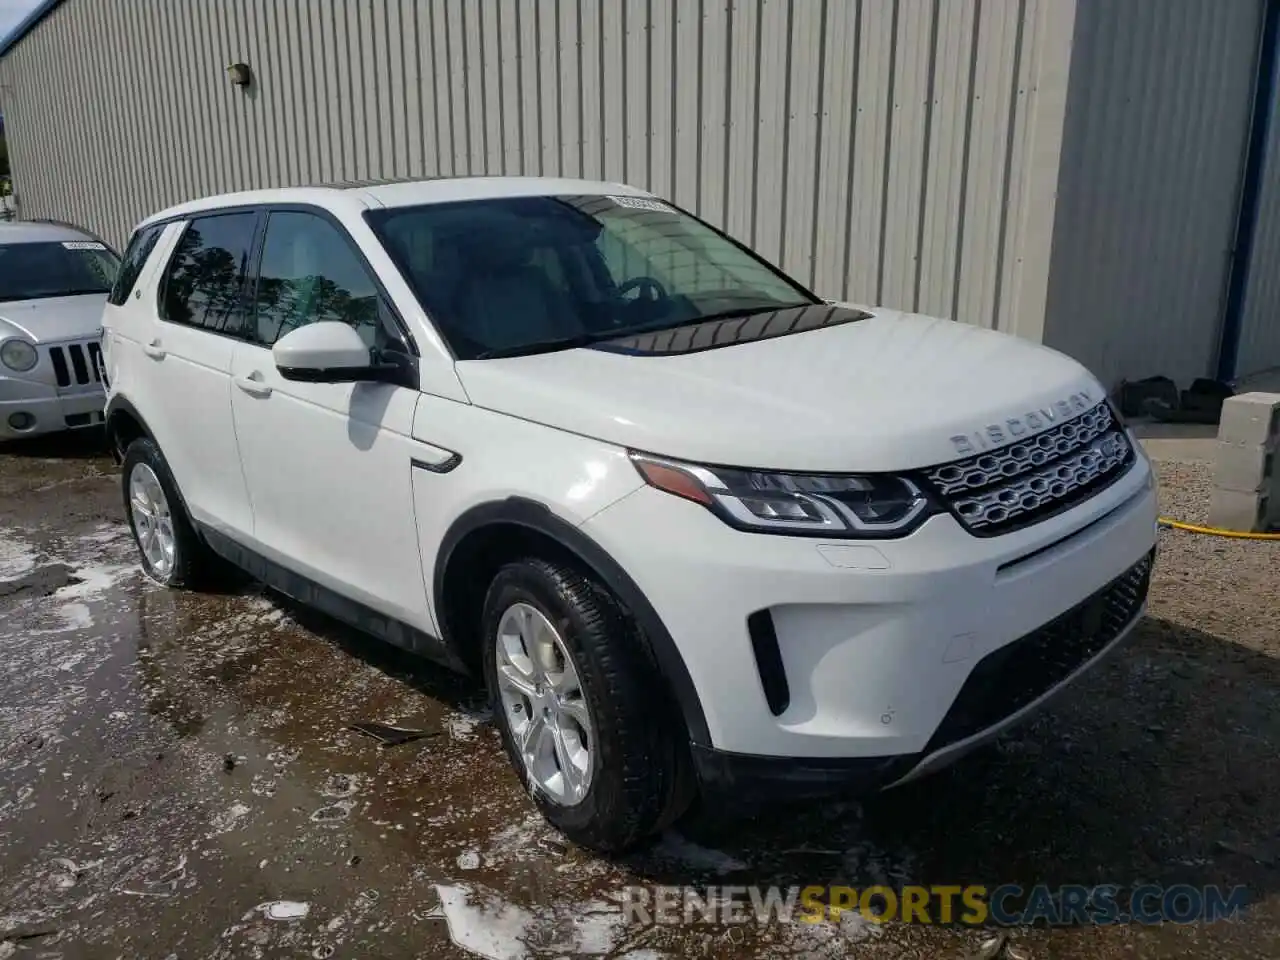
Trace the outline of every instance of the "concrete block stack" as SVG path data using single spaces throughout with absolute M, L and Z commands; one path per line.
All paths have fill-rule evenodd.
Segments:
M 1253 392 L 1229 398 L 1223 404 L 1216 451 L 1215 484 L 1211 499 L 1209 526 L 1244 532 L 1267 532 L 1280 526 L 1280 394 Z

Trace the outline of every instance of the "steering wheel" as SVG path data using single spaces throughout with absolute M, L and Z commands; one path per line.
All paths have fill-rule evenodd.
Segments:
M 652 302 L 668 299 L 669 295 L 664 286 L 657 280 L 650 276 L 637 276 L 624 282 L 617 287 L 616 293 L 620 298 L 633 290 L 638 291 L 636 302 L 646 300 Z

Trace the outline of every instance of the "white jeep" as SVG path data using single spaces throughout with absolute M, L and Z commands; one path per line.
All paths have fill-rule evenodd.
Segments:
M 643 191 L 615 184 L 532 178 L 478 178 L 268 191 L 207 198 L 158 213 L 138 226 L 124 260 L 142 265 L 104 313 L 108 427 L 123 468 L 123 496 L 147 573 L 166 585 L 192 585 L 228 560 L 274 588 L 384 639 L 486 679 L 505 749 L 544 815 L 575 842 L 622 851 L 677 818 L 695 796 L 810 799 L 836 790 L 885 788 L 938 768 L 1022 717 L 1114 648 L 1143 613 L 1156 535 L 1153 471 L 1095 379 L 1073 360 L 1027 341 L 944 320 L 823 300 L 711 226 Z

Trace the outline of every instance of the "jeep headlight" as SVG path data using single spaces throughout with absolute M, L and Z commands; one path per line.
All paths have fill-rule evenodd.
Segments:
M 892 475 L 809 474 L 704 466 L 633 453 L 630 457 L 644 480 L 653 487 L 703 505 L 732 526 L 745 531 L 843 538 L 874 538 L 901 537 L 918 527 L 933 511 L 930 501 L 910 479 Z
M 12 370 L 18 372 L 28 372 L 37 364 L 38 354 L 33 345 L 24 340 L 16 339 L 10 339 L 0 345 L 0 363 Z

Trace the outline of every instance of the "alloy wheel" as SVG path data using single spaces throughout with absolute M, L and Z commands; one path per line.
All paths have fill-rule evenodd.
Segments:
M 497 677 L 501 705 L 522 759 L 525 777 L 551 799 L 564 806 L 575 806 L 587 796 L 594 771 L 595 738 L 591 716 L 576 668 L 561 635 L 543 613 L 528 603 L 516 602 L 501 615 L 495 637 Z
M 130 475 L 130 510 L 139 547 L 153 576 L 163 581 L 168 578 L 174 568 L 176 545 L 172 515 L 163 489 L 155 472 L 148 464 L 139 462 L 134 465 Z

